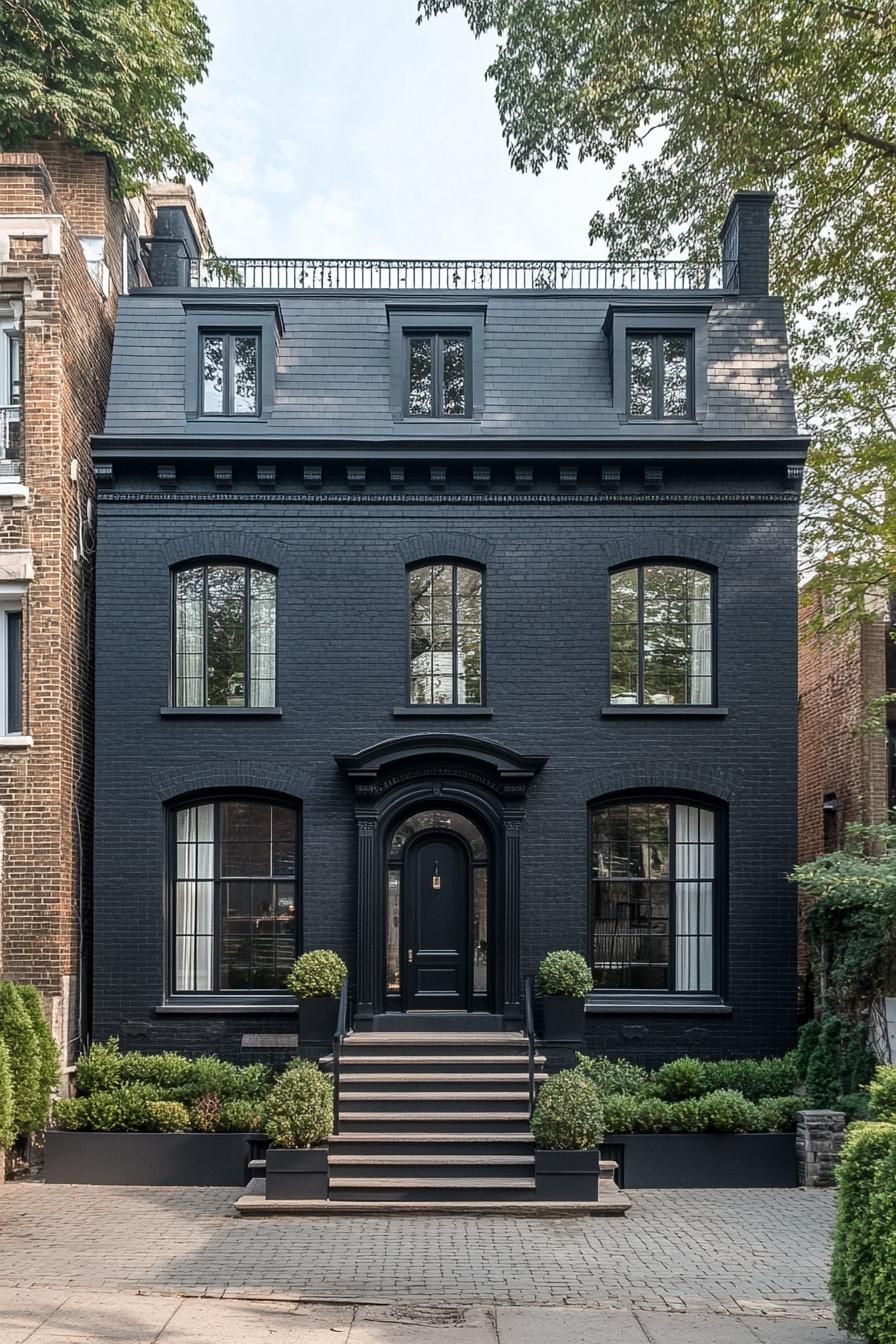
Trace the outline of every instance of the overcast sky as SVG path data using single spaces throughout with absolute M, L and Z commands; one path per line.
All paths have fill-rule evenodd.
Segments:
M 594 164 L 524 176 L 510 169 L 490 83 L 483 78 L 492 48 L 475 40 L 457 12 L 417 26 L 415 0 L 200 0 L 216 48 L 208 78 L 190 97 L 187 116 L 200 146 L 214 160 L 214 175 L 198 192 L 218 253 L 229 256 L 552 258 L 588 257 L 588 221 L 605 200 L 609 178 Z

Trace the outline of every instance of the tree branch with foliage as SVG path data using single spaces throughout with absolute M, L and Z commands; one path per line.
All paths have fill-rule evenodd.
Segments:
M 771 261 L 773 286 L 786 302 L 793 338 L 794 373 L 803 418 L 815 437 L 805 486 L 804 551 L 821 587 L 837 595 L 845 621 L 866 613 L 868 593 L 896 579 L 896 344 L 894 337 L 896 246 L 896 6 L 824 0 L 418 0 L 418 21 L 457 8 L 477 36 L 497 36 L 498 52 L 488 69 L 513 167 L 536 173 L 550 163 L 565 167 L 573 156 L 623 170 L 606 209 L 593 215 L 590 235 L 605 242 L 612 257 L 657 256 L 679 249 L 701 263 L 717 256 L 717 234 L 731 192 L 738 189 L 773 189 L 777 194 Z
M 0 37 L 4 54 L 0 67 L 0 144 L 6 151 L 25 147 L 36 138 L 67 138 L 84 149 L 106 153 L 115 166 L 123 193 L 130 194 L 145 180 L 165 177 L 207 179 L 212 164 L 199 149 L 184 120 L 184 102 L 188 90 L 205 76 L 212 51 L 207 24 L 192 0 L 0 0 Z

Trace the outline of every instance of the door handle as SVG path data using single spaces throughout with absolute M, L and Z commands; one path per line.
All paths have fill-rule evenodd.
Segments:
M 407 958 L 408 964 L 413 964 L 414 957 L 413 952 L 413 948 L 409 947 L 407 950 Z

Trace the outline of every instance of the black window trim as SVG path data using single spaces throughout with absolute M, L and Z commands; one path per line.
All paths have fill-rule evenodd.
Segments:
M 635 423 L 655 422 L 670 423 L 685 423 L 694 421 L 695 389 L 694 331 L 669 327 L 646 329 L 630 327 L 626 329 L 625 344 L 625 407 L 627 419 Z M 666 339 L 683 339 L 686 343 L 686 409 L 683 415 L 669 415 L 665 413 L 663 401 L 665 360 L 664 345 Z M 650 342 L 652 347 L 652 379 L 651 396 L 652 407 L 650 415 L 636 415 L 631 408 L 631 345 L 634 340 L 645 340 Z
M 689 437 L 702 432 L 708 409 L 708 340 L 709 318 L 714 306 L 713 301 L 700 301 L 654 296 L 649 299 L 620 297 L 610 299 L 602 330 L 607 341 L 613 407 L 622 437 L 664 436 Z M 629 331 L 692 335 L 692 417 L 671 417 L 658 419 L 628 416 L 628 346 L 627 335 Z
M 405 567 L 406 641 L 405 675 L 406 679 L 405 710 L 459 716 L 466 712 L 477 714 L 489 711 L 487 696 L 486 665 L 486 566 L 476 561 L 449 555 L 422 558 L 408 562 Z M 458 683 L 457 660 L 457 568 L 462 567 L 480 573 L 480 698 L 478 702 L 459 702 L 454 698 L 449 704 L 420 704 L 412 700 L 411 592 L 409 579 L 413 571 L 438 565 L 452 565 L 452 695 L 456 696 Z
M 714 816 L 713 989 L 690 991 L 675 988 L 656 990 L 593 987 L 588 996 L 586 1011 L 613 1011 L 617 1003 L 620 1014 L 629 1010 L 669 1012 L 677 1010 L 679 1006 L 716 1010 L 726 1003 L 728 988 L 728 960 L 726 954 L 728 938 L 729 880 L 728 807 L 723 800 L 697 791 L 673 788 L 634 788 L 591 799 L 588 804 L 586 831 L 587 914 L 586 935 L 587 960 L 593 972 L 594 952 L 595 884 L 593 868 L 593 817 L 597 810 L 623 803 L 664 803 L 673 808 L 677 803 L 710 810 Z M 675 879 L 670 876 L 669 939 L 670 966 L 674 967 Z M 670 818 L 670 852 L 673 844 L 674 812 Z
M 279 571 L 275 566 L 240 556 L 198 556 L 170 566 L 170 627 L 169 686 L 168 705 L 163 708 L 181 715 L 205 715 L 214 713 L 252 717 L 279 716 L 283 713 L 279 706 L 279 688 L 280 668 Z M 246 613 L 245 632 L 245 706 L 212 706 L 207 703 L 196 706 L 182 706 L 177 703 L 177 576 L 182 571 L 203 567 L 203 597 L 202 610 L 203 636 L 203 664 L 204 702 L 208 694 L 208 668 L 207 611 L 208 567 L 227 566 L 243 566 L 245 573 Z M 251 573 L 254 569 L 273 574 L 275 581 L 274 683 L 274 704 L 270 706 L 252 706 L 251 698 Z
M 248 432 L 252 423 L 269 421 L 274 408 L 277 346 L 284 329 L 279 303 L 254 300 L 249 304 L 234 297 L 229 297 L 227 302 L 212 303 L 207 299 L 184 299 L 185 341 L 184 383 L 185 417 L 191 424 L 191 431 L 211 434 Z M 257 338 L 257 381 L 255 414 L 203 413 L 202 343 L 204 335 L 226 334 L 254 334 Z
M 385 304 L 389 330 L 390 386 L 390 404 L 393 422 L 399 435 L 416 435 L 425 437 L 467 435 L 481 427 L 484 407 L 484 370 L 487 303 L 434 302 L 430 299 L 427 303 L 406 302 Z M 465 376 L 468 386 L 468 410 L 464 416 L 407 416 L 407 335 L 416 334 L 460 335 L 468 337 L 469 345 Z
M 175 913 L 177 869 L 176 817 L 185 808 L 214 804 L 213 842 L 214 846 L 213 979 L 220 985 L 221 906 L 220 895 L 221 880 L 218 870 L 220 851 L 220 804 L 230 802 L 252 802 L 284 807 L 292 810 L 295 820 L 295 851 L 296 957 L 303 951 L 303 821 L 301 803 L 295 798 L 265 791 L 223 788 L 189 795 L 169 801 L 165 807 L 165 849 L 163 914 L 164 960 L 164 980 L 163 1007 L 176 1005 L 215 1006 L 244 1003 L 256 1007 L 269 1002 L 272 1006 L 296 1002 L 290 991 L 263 990 L 179 990 L 175 988 L 176 964 L 176 924 Z
M 696 710 L 710 716 L 719 712 L 718 663 L 718 568 L 708 563 L 679 556 L 648 556 L 619 563 L 608 570 L 608 647 L 607 686 L 609 713 L 624 711 L 631 714 L 675 714 L 683 717 Z M 696 570 L 708 575 L 710 579 L 710 614 L 712 637 L 711 660 L 711 696 L 707 703 L 689 702 L 679 705 L 651 704 L 644 701 L 644 617 L 643 580 L 645 567 L 660 565 Z M 632 706 L 612 701 L 613 600 L 612 593 L 612 579 L 614 575 L 632 569 L 638 569 L 638 698 Z
M 262 333 L 260 329 L 245 328 L 227 329 L 202 327 L 199 332 L 198 349 L 199 369 L 197 374 L 200 402 L 200 415 L 202 419 L 223 419 L 258 420 L 261 410 L 261 357 Z M 255 345 L 256 388 L 254 410 L 239 412 L 234 409 L 234 347 L 236 339 L 252 338 Z M 221 340 L 223 344 L 223 370 L 222 411 L 211 411 L 205 405 L 204 351 L 207 340 Z
M 403 330 L 404 351 L 403 356 L 404 375 L 403 402 L 403 417 L 410 421 L 462 421 L 472 419 L 472 331 L 462 329 L 420 329 L 406 326 Z M 411 342 L 423 339 L 429 340 L 431 355 L 431 397 L 432 412 L 428 417 L 412 413 L 410 407 L 410 360 Z M 464 348 L 464 401 L 465 409 L 463 415 L 448 415 L 442 409 L 444 383 L 443 368 L 444 364 L 443 349 L 444 340 L 462 340 Z

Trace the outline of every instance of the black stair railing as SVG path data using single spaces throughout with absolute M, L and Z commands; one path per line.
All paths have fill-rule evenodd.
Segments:
M 534 1106 L 535 1098 L 535 1002 L 534 983 L 532 977 L 526 977 L 524 984 L 525 1028 L 528 1044 L 528 1079 L 530 1108 Z
M 342 980 L 337 1018 L 336 1029 L 334 1034 L 332 1051 L 333 1056 L 334 1105 L 333 1133 L 339 1135 L 340 1113 L 339 1099 L 340 1085 L 340 1072 L 342 1045 L 345 1038 L 348 1033 L 348 979 L 346 975 Z

